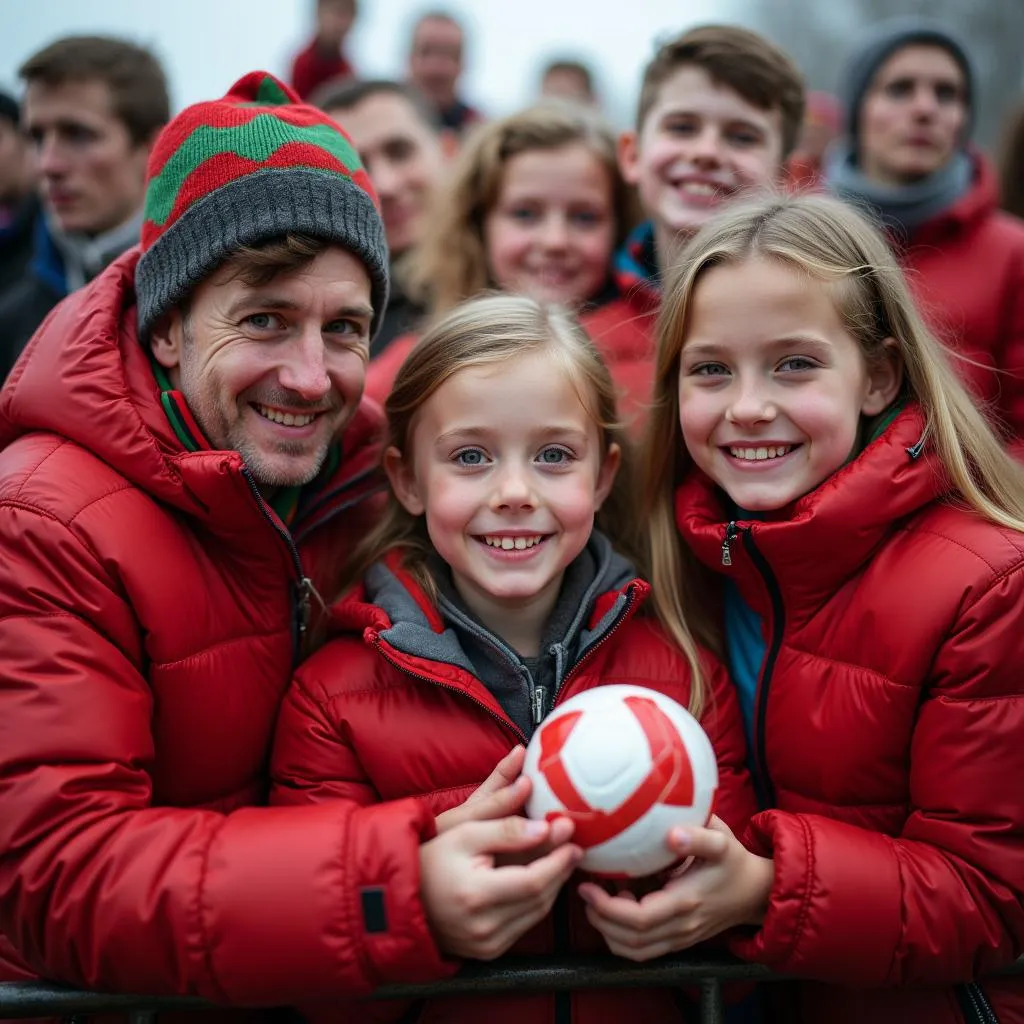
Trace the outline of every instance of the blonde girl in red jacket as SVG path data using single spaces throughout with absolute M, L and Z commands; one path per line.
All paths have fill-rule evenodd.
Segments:
M 854 211 L 827 197 L 769 198 L 728 212 L 695 236 L 668 290 L 659 332 L 656 405 L 647 442 L 643 493 L 651 540 L 654 602 L 670 632 L 681 637 L 708 606 L 708 578 L 717 578 L 724 596 L 724 629 L 717 623 L 743 710 L 763 809 L 739 841 L 724 827 L 675 832 L 675 849 L 699 857 L 699 865 L 638 903 L 583 886 L 589 917 L 615 952 L 639 960 L 678 950 L 733 926 L 732 945 L 740 955 L 821 984 L 798 985 L 779 1017 L 794 1022 L 1024 1021 L 1023 982 L 990 976 L 1022 953 L 1024 933 L 1024 477 L 964 389 L 912 303 L 905 281 L 881 236 Z M 751 891 L 760 892 L 758 925 L 744 927 Z
M 649 587 L 595 525 L 595 516 L 613 513 L 623 444 L 609 372 L 582 330 L 568 315 L 525 298 L 497 296 L 476 300 L 452 311 L 420 343 L 404 364 L 387 403 L 389 434 L 384 464 L 391 484 L 388 511 L 363 550 L 364 583 L 332 608 L 335 636 L 302 667 L 281 710 L 272 762 L 273 803 L 303 804 L 338 798 L 366 805 L 407 795 L 425 800 L 443 834 L 495 768 L 513 779 L 521 767 L 523 745 L 548 712 L 568 697 L 610 680 L 649 686 L 672 696 L 698 714 L 718 753 L 721 781 L 716 812 L 740 829 L 753 809 L 737 702 L 722 667 L 686 635 L 676 647 L 642 609 Z M 553 914 L 556 897 L 579 860 L 571 841 L 561 850 L 571 850 L 532 898 L 490 907 L 468 902 L 453 919 L 430 921 L 440 948 L 454 958 L 601 948 L 601 939 L 587 924 L 574 886 Z M 427 1006 L 423 1020 L 553 1021 L 574 1010 L 576 1022 L 682 1021 L 684 1013 L 672 991 L 621 992 L 440 1000 Z M 400 933 L 404 907 L 379 908 Z M 530 784 L 518 781 L 509 813 L 519 810 Z M 390 1006 L 362 1009 L 395 1020 L 406 1008 Z M 554 842 L 570 839 L 562 818 Z

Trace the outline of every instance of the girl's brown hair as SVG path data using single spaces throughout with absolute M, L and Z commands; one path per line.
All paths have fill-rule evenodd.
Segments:
M 945 471 L 950 494 L 993 523 L 1024 532 L 1024 474 L 953 371 L 942 345 L 927 328 L 916 308 L 903 275 L 881 233 L 860 214 L 838 200 L 816 194 L 762 199 L 730 208 L 697 233 L 682 254 L 681 263 L 669 273 L 658 328 L 653 408 L 642 458 L 641 508 L 648 533 L 650 569 L 655 609 L 668 632 L 679 641 L 695 634 L 714 647 L 720 647 L 717 628 L 706 612 L 705 571 L 679 537 L 674 518 L 674 491 L 691 464 L 680 433 L 678 386 L 680 355 L 686 340 L 694 292 L 703 274 L 711 267 L 754 259 L 776 260 L 830 286 L 844 329 L 856 340 L 868 365 L 886 357 L 885 340 L 893 339 L 904 370 L 903 394 L 919 403 L 925 418 L 924 438 L 932 445 Z
M 605 168 L 611 182 L 617 246 L 635 223 L 635 198 L 618 171 L 615 140 L 610 128 L 594 113 L 570 104 L 551 101 L 477 127 L 464 146 L 447 181 L 433 203 L 424 232 L 424 241 L 402 261 L 401 273 L 405 290 L 440 316 L 458 303 L 495 287 L 489 267 L 484 239 L 484 221 L 499 200 L 506 163 L 514 156 L 536 150 L 554 150 L 578 142 L 588 147 Z

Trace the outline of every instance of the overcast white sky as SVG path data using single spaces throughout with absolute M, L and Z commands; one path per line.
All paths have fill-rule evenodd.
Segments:
M 744 5 L 738 0 L 443 0 L 360 0 L 359 22 L 351 40 L 351 54 L 361 75 L 401 75 L 411 22 L 424 8 L 444 8 L 463 19 L 469 31 L 468 68 L 464 86 L 468 98 L 491 114 L 507 113 L 532 98 L 540 63 L 556 53 L 581 56 L 600 69 L 602 90 L 611 116 L 620 123 L 631 119 L 641 67 L 651 55 L 655 39 L 704 21 L 737 21 Z M 312 22 L 313 0 L 173 0 L 159 4 L 150 0 L 4 0 L 3 30 L 0 34 L 0 88 L 17 89 L 16 68 L 33 51 L 61 35 L 87 33 L 120 34 L 155 48 L 170 75 L 174 108 L 219 95 L 239 76 L 257 66 L 284 75 L 293 52 L 304 42 Z

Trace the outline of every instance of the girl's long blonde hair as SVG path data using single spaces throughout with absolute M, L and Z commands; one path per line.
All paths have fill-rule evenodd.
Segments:
M 577 142 L 587 146 L 603 165 L 611 183 L 616 232 L 615 245 L 619 244 L 634 224 L 634 196 L 619 174 L 614 136 L 605 122 L 595 113 L 568 103 L 549 101 L 477 127 L 465 143 L 448 178 L 430 207 L 422 243 L 403 260 L 402 277 L 406 291 L 438 316 L 465 300 L 497 286 L 491 276 L 484 238 L 484 221 L 499 200 L 506 163 L 514 156 L 536 150 L 555 150 Z
M 619 473 L 596 521 L 617 547 L 630 555 L 628 540 L 637 532 L 631 519 L 635 494 L 631 485 L 628 435 L 617 417 L 616 390 L 605 362 L 573 316 L 563 310 L 521 296 L 491 295 L 466 302 L 439 320 L 414 348 L 399 371 L 385 407 L 388 421 L 386 445 L 409 457 L 418 414 L 426 402 L 452 375 L 469 368 L 497 365 L 535 352 L 550 356 L 553 369 L 564 372 L 599 431 L 602 457 L 616 444 L 622 453 Z M 353 558 L 355 576 L 358 580 L 370 566 L 395 550 L 401 554 L 402 566 L 428 594 L 436 591 L 427 566 L 432 550 L 423 517 L 411 515 L 391 492 L 379 526 L 362 543 Z M 701 667 L 697 646 L 688 640 L 682 649 L 692 668 L 695 694 L 700 694 Z
M 810 194 L 762 199 L 730 208 L 695 235 L 682 254 L 680 264 L 669 272 L 658 327 L 653 407 L 642 457 L 641 513 L 648 530 L 648 558 L 656 611 L 668 632 L 678 639 L 694 633 L 719 650 L 718 628 L 706 611 L 706 572 L 679 537 L 674 517 L 674 492 L 691 463 L 680 433 L 678 387 L 680 355 L 686 339 L 694 291 L 702 275 L 713 266 L 759 258 L 777 260 L 829 285 L 845 329 L 858 343 L 869 366 L 886 357 L 885 339 L 894 339 L 904 372 L 903 393 L 921 406 L 925 421 L 923 439 L 933 447 L 947 475 L 949 493 L 993 523 L 1024 533 L 1024 467 L 1018 465 L 956 375 L 943 348 L 919 315 L 904 277 L 881 233 L 863 215 L 836 199 Z

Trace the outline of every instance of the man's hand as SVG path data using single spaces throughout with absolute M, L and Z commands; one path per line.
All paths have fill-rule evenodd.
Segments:
M 574 825 L 565 817 L 549 822 L 529 821 L 520 817 L 507 817 L 499 820 L 463 821 L 421 846 L 421 896 L 429 923 L 440 949 L 448 955 L 486 960 L 501 956 L 526 932 L 549 913 L 559 891 L 571 875 L 582 857 L 582 850 L 568 842 Z M 502 855 L 527 853 L 546 844 L 554 848 L 527 864 L 496 865 Z

